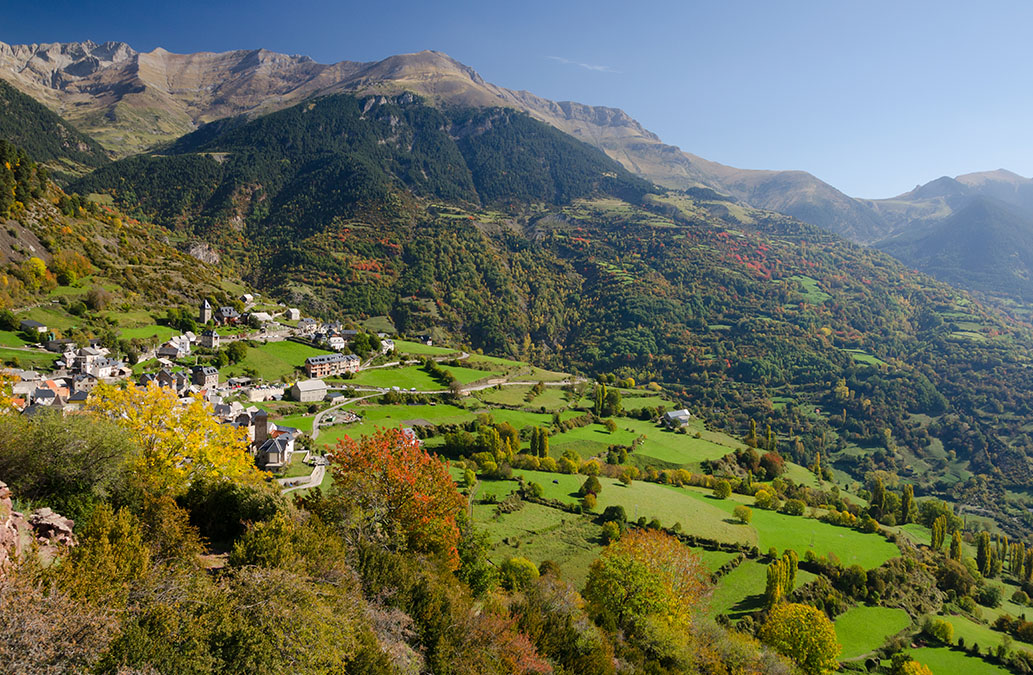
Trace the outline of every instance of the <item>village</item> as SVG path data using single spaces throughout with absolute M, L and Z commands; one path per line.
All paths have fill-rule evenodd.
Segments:
M 302 434 L 299 429 L 270 421 L 268 412 L 253 403 L 283 401 L 338 407 L 346 401 L 340 380 L 368 367 L 383 367 L 384 358 L 395 353 L 395 342 L 384 332 L 375 335 L 376 350 L 366 350 L 365 361 L 350 350 L 357 338 L 368 341 L 370 337 L 356 329 L 344 328 L 341 322 L 324 323 L 305 316 L 296 308 L 287 308 L 275 315 L 265 311 L 240 311 L 231 305 L 215 307 L 205 298 L 199 303 L 196 323 L 205 329 L 174 334 L 149 352 L 140 355 L 137 362 L 154 366 L 144 372 L 114 355 L 95 338 L 84 346 L 67 337 L 60 337 L 46 325 L 30 318 L 19 321 L 22 334 L 39 338 L 37 350 L 58 354 L 51 369 L 7 368 L 7 373 L 14 377 L 13 406 L 24 415 L 31 416 L 51 411 L 70 413 L 80 410 L 98 384 L 147 387 L 153 385 L 174 391 L 185 405 L 196 396 L 211 404 L 213 414 L 220 422 L 244 429 L 257 466 L 274 473 L 290 464 Z M 244 376 L 221 378 L 217 366 L 200 363 L 199 352 L 212 353 L 231 343 L 247 339 L 267 343 L 290 341 L 322 353 L 306 357 L 298 369 L 306 375 L 291 382 L 269 382 L 260 377 Z M 331 419 L 338 425 L 360 421 L 359 415 L 344 409 Z M 400 390 L 396 387 L 361 387 L 366 395 Z M 254 306 L 255 296 L 246 293 L 239 298 L 246 308 Z M 433 341 L 422 335 L 419 344 L 430 345 Z M 237 333 L 224 331 L 235 327 L 242 329 Z M 307 461 L 318 463 L 317 457 L 306 457 Z M 327 378 L 339 379 L 328 384 Z

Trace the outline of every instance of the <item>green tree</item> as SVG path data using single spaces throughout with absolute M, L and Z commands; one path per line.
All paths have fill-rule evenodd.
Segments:
M 955 530 L 952 536 L 951 544 L 950 545 L 949 558 L 956 561 L 960 561 L 962 556 L 962 539 L 959 531 Z
M 914 498 L 914 489 L 912 484 L 905 484 L 902 493 L 900 509 L 900 524 L 907 524 L 913 522 L 917 514 L 917 509 Z
M 752 518 L 752 510 L 747 506 L 740 504 L 733 509 L 733 516 L 743 524 L 749 524 Z

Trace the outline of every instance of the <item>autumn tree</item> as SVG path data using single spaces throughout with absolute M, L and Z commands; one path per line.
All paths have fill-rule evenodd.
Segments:
M 647 622 L 658 622 L 676 631 L 687 631 L 695 614 L 701 607 L 709 582 L 709 576 L 700 556 L 673 537 L 657 530 L 632 530 L 608 545 L 591 567 L 585 590 L 585 597 L 596 612 L 613 620 L 617 626 L 634 633 L 643 630 Z
M 459 566 L 457 517 L 466 505 L 465 499 L 458 491 L 445 463 L 425 451 L 416 439 L 411 438 L 398 429 L 379 429 L 374 434 L 357 441 L 348 437 L 343 438 L 328 455 L 335 488 L 335 497 L 345 513 L 354 514 L 358 524 L 368 536 L 379 538 L 399 547 L 416 551 L 444 555 L 453 571 Z
M 152 383 L 147 387 L 129 387 L 125 389 L 102 385 L 95 389 L 86 406 L 88 412 L 108 419 L 125 429 L 138 448 L 128 459 L 129 466 L 139 488 L 148 493 L 181 495 L 193 481 L 208 478 L 223 478 L 246 484 L 258 484 L 266 474 L 257 469 L 249 452 L 244 430 L 220 423 L 213 417 L 211 406 L 198 396 L 183 405 L 173 390 Z
M 809 675 L 822 675 L 833 672 L 838 669 L 838 656 L 841 650 L 833 625 L 824 612 L 808 605 L 792 603 L 782 603 L 775 606 L 770 612 L 759 633 L 760 639 L 778 652 L 793 660 L 803 672 Z
M 941 515 L 933 522 L 931 540 L 932 548 L 938 550 L 942 547 L 946 535 L 947 521 L 946 517 Z

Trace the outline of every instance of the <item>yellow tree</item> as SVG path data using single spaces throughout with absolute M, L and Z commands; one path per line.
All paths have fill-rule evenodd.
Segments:
M 257 469 L 248 450 L 245 430 L 219 423 L 213 416 L 211 407 L 198 396 L 183 405 L 172 390 L 152 383 L 145 388 L 131 386 L 125 389 L 104 385 L 97 386 L 89 400 L 87 410 L 93 414 L 109 418 L 127 430 L 139 444 L 139 453 L 130 459 L 130 469 L 145 491 L 158 494 L 181 494 L 192 481 L 203 478 L 224 478 L 243 483 L 257 483 L 262 481 L 266 474 Z
M 610 615 L 620 627 L 634 631 L 648 621 L 656 621 L 678 631 L 690 630 L 693 616 L 701 609 L 709 586 L 709 575 L 700 556 L 673 537 L 659 531 L 635 529 L 628 532 L 618 540 L 609 544 L 592 566 L 586 586 L 585 597 L 596 609 Z
M 824 613 L 808 605 L 793 603 L 782 603 L 775 606 L 770 612 L 767 620 L 760 629 L 759 638 L 775 650 L 796 662 L 802 671 L 810 675 L 823 675 L 835 671 L 838 667 L 838 656 L 841 650 L 833 624 Z

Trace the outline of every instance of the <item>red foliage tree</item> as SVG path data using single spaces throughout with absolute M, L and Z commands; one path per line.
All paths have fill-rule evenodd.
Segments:
M 417 439 L 409 437 L 399 429 L 379 429 L 376 433 L 357 441 L 345 436 L 329 456 L 329 467 L 338 496 L 348 507 L 357 509 L 360 519 L 371 527 L 370 533 L 400 541 L 401 545 L 411 550 L 444 555 L 453 571 L 459 564 L 457 545 L 460 536 L 456 518 L 466 505 L 465 499 L 458 491 L 445 463 L 424 450 Z

